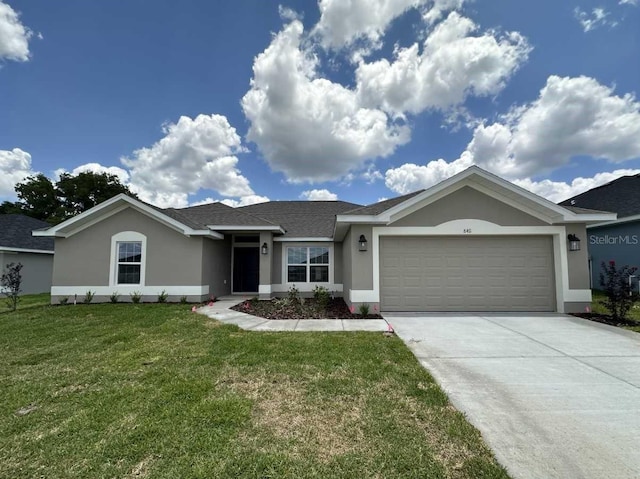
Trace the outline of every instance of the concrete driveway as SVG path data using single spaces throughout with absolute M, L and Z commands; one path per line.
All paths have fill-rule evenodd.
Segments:
M 455 404 L 481 432 L 499 460 L 514 478 L 636 478 L 640 477 L 640 335 L 565 315 L 400 315 L 389 314 L 385 317 L 423 365 L 430 371 Z

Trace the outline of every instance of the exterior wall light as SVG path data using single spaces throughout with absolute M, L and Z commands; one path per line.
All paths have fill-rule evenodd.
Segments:
M 262 255 L 267 255 L 268 253 L 268 246 L 266 242 L 262 244 L 261 251 Z
M 359 251 L 367 251 L 367 240 L 364 235 L 360 235 L 358 243 L 359 249 Z
M 579 251 L 580 249 L 580 240 L 577 236 L 573 234 L 569 234 L 568 237 L 569 247 L 569 251 Z

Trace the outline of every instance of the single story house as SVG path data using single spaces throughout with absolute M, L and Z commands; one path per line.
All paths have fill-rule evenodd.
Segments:
M 474 166 L 431 188 L 366 206 L 338 201 L 275 201 L 236 208 L 217 203 L 180 209 L 160 209 L 122 194 L 58 225 L 33 235 L 54 238 L 56 251 L 51 292 L 52 302 L 90 290 L 96 293 L 96 300 L 106 301 L 113 292 L 126 296 L 137 290 L 152 302 L 163 289 L 174 302 L 185 295 L 190 301 L 234 293 L 253 293 L 264 299 L 285 294 L 294 284 L 301 292 L 311 294 L 315 286 L 324 286 L 351 305 L 366 303 L 386 311 L 582 311 L 591 301 L 586 249 L 571 251 L 569 238 L 585 237 L 586 224 L 615 220 L 615 215 L 559 206 Z
M 580 194 L 560 203 L 562 205 L 609 211 L 617 213 L 617 219 L 589 225 L 587 227 L 588 247 L 591 283 L 594 288 L 600 288 L 599 279 L 602 261 L 606 263 L 612 260 L 618 265 L 628 265 L 640 268 L 640 194 L 640 174 L 621 177 L 613 181 Z M 629 279 L 634 289 L 640 291 L 639 280 L 640 272 Z
M 50 292 L 52 284 L 52 278 L 54 247 L 54 240 L 50 238 L 33 236 L 32 231 L 51 226 L 46 222 L 20 214 L 1 214 L 0 219 L 0 269 L 3 273 L 7 265 L 11 263 L 20 263 L 24 266 L 21 271 L 22 281 L 22 294 Z

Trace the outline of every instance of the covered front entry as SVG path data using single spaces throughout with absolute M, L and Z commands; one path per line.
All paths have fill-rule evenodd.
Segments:
M 254 293 L 258 292 L 259 278 L 259 247 L 234 247 L 233 264 L 233 292 L 240 293 Z
M 510 236 L 454 237 L 448 236 L 426 237 L 416 237 L 380 236 L 380 288 L 381 310 L 388 311 L 556 311 L 553 253 L 553 245 L 551 236 Z

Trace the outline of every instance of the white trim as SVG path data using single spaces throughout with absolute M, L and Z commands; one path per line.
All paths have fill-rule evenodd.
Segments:
M 306 284 L 311 285 L 311 290 L 316 286 L 323 286 L 328 288 L 328 285 L 334 283 L 334 271 L 335 267 L 334 256 L 334 243 L 332 242 L 325 244 L 310 244 L 306 243 L 296 243 L 288 244 L 283 247 L 282 256 L 282 262 L 281 266 L 282 272 L 282 284 L 287 285 L 287 289 L 293 285 L 296 285 L 300 291 L 304 290 L 297 286 L 300 284 Z M 287 282 L 288 277 L 287 248 L 289 247 L 326 247 L 329 251 L 329 262 L 328 266 L 329 274 L 328 282 L 307 282 L 303 283 L 295 282 Z M 311 264 L 307 264 L 307 276 L 309 273 Z M 324 266 L 324 264 L 319 264 L 316 266 Z
M 520 210 L 539 218 L 548 223 L 583 223 L 616 219 L 614 214 L 605 213 L 583 214 L 575 213 L 550 201 L 513 184 L 474 165 L 461 172 L 402 202 L 377 215 L 336 215 L 336 223 L 353 223 L 388 224 L 429 204 L 442 198 L 464 186 L 470 186 L 476 189 Z M 485 180 L 512 193 L 513 197 L 498 191 L 480 182 L 474 181 L 474 176 Z M 532 202 L 540 206 L 551 214 L 546 214 L 528 206 L 515 198 L 521 198 Z
M 282 227 L 277 225 L 271 226 L 258 226 L 236 225 L 206 225 L 209 229 L 213 230 L 222 231 L 241 231 L 245 232 L 260 231 L 272 231 L 279 232 L 283 234 L 286 232 Z
M 53 255 L 54 251 L 50 250 L 28 249 L 23 248 L 1 247 L 0 245 L 0 252 L 5 252 L 26 253 L 49 254 Z
M 272 286 L 270 285 L 259 285 L 258 293 L 261 294 L 271 294 L 272 290 Z
M 585 295 L 579 292 L 584 290 L 569 290 L 569 279 L 567 249 L 567 234 L 565 226 L 513 226 L 505 227 L 481 220 L 471 219 L 467 220 L 455 220 L 433 227 L 372 227 L 373 284 L 373 290 L 350 290 L 350 301 L 355 302 L 380 303 L 380 236 L 455 236 L 462 237 L 485 236 L 533 236 L 548 235 L 553 237 L 554 268 L 556 288 L 556 302 L 557 312 L 564 313 L 564 304 L 569 297 L 573 301 L 583 301 Z M 471 232 L 463 233 L 465 229 Z
M 76 216 L 46 230 L 37 230 L 32 232 L 32 236 L 43 237 L 68 237 L 105 219 L 112 215 L 124 210 L 127 206 L 131 207 L 144 214 L 187 236 L 207 236 L 216 239 L 223 239 L 224 235 L 208 230 L 198 230 L 191 228 L 144 203 L 141 202 L 124 194 L 120 194 Z M 70 228 L 81 220 L 89 218 L 98 214 L 97 218 L 75 228 Z M 105 212 L 104 210 L 118 203 L 123 203 Z M 68 227 L 69 231 L 65 231 Z
M 51 296 L 71 296 L 75 294 L 79 297 L 83 297 L 87 291 L 91 291 L 95 294 L 101 296 L 109 296 L 113 293 L 116 292 L 122 296 L 127 296 L 131 293 L 138 292 L 146 296 L 158 296 L 163 290 L 168 294 L 172 296 L 200 296 L 209 294 L 209 285 L 185 286 L 146 286 L 132 285 L 128 286 L 122 285 L 114 286 L 52 286 L 51 291 Z
M 276 237 L 278 238 L 273 238 L 273 242 L 334 242 L 334 239 L 331 237 Z
M 135 290 L 136 287 L 145 287 L 147 247 L 147 239 L 145 234 L 133 231 L 122 231 L 111 236 L 111 242 L 109 283 L 109 288 L 116 288 L 131 287 Z M 118 257 L 117 246 L 119 242 L 141 242 L 141 262 L 140 283 L 136 285 L 124 284 L 117 284 Z
M 612 225 L 616 225 L 635 221 L 640 219 L 640 215 L 634 215 L 617 219 L 616 220 L 603 222 L 590 225 L 587 226 L 587 229 L 603 227 Z
M 299 292 L 312 292 L 316 286 L 321 286 L 325 288 L 330 292 L 343 292 L 343 284 L 339 283 L 289 283 L 287 284 L 272 284 L 271 287 L 272 292 L 279 293 L 288 292 L 291 286 L 295 285 Z

